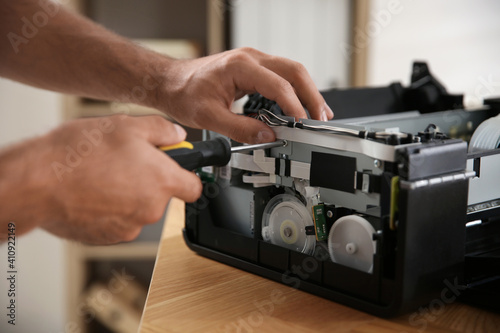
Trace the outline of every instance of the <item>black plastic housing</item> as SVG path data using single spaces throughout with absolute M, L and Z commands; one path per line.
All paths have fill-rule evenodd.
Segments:
M 412 182 L 403 178 L 399 195 L 399 218 L 397 230 L 391 232 L 387 227 L 379 237 L 379 249 L 375 255 L 373 273 L 367 273 L 334 263 L 327 257 L 305 255 L 264 242 L 259 236 L 249 237 L 217 225 L 217 219 L 226 212 L 211 210 L 220 196 L 203 197 L 199 202 L 187 205 L 184 235 L 187 244 L 194 251 L 202 255 L 317 295 L 381 316 L 392 316 L 413 310 L 440 296 L 444 288 L 463 283 L 464 246 L 468 185 L 468 180 L 464 179 L 413 188 Z M 428 167 L 427 173 L 421 173 L 420 178 L 440 177 L 446 169 L 455 174 L 457 166 L 449 156 L 451 149 L 458 156 L 465 156 L 466 146 L 461 141 L 448 144 L 429 144 L 424 150 L 432 151 L 433 161 L 443 166 L 437 170 Z M 420 153 L 411 149 L 399 152 L 405 161 L 411 161 L 414 155 Z M 460 163 L 461 167 L 465 168 L 465 163 Z

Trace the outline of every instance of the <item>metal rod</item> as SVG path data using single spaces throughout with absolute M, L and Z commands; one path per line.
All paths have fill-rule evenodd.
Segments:
M 284 140 L 276 140 L 278 141 L 267 143 L 256 144 L 250 145 L 245 145 L 233 147 L 231 147 L 231 152 L 233 153 L 238 152 L 242 152 L 251 151 L 259 149 L 265 149 L 279 147 L 286 147 L 288 141 Z

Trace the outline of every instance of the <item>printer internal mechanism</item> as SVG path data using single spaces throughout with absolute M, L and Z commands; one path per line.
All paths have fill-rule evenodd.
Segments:
M 393 84 L 387 87 L 325 91 L 323 95 L 336 114 L 335 119 L 326 122 L 308 119 L 296 120 L 283 114 L 277 104 L 257 94 L 251 95 L 244 108 L 245 115 L 261 120 L 273 129 L 277 139 L 286 140 L 286 146 L 233 154 L 228 166 L 198 169 L 205 191 L 198 202 L 186 205 L 185 241 L 197 253 L 302 290 L 381 316 L 390 316 L 414 310 L 436 298 L 448 284 L 458 286 L 463 300 L 491 307 L 500 287 L 500 197 L 500 100 L 487 100 L 483 107 L 473 110 L 464 110 L 461 95 L 450 95 L 430 73 L 425 63 L 415 63 L 410 87 Z M 204 132 L 205 140 L 221 137 L 218 133 Z

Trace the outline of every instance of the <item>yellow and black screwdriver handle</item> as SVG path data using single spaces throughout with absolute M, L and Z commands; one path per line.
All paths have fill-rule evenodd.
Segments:
M 231 157 L 231 147 L 228 141 L 223 138 L 217 138 L 213 140 L 194 142 L 193 143 L 185 141 L 175 145 L 158 147 L 170 157 L 176 161 L 183 168 L 191 171 L 206 166 L 223 166 L 227 164 Z

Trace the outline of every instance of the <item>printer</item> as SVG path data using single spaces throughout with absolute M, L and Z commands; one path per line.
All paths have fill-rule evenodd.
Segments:
M 263 121 L 273 129 L 277 138 L 286 142 L 285 146 L 233 154 L 228 166 L 197 169 L 204 185 L 203 195 L 196 203 L 187 204 L 184 237 L 189 248 L 201 255 L 357 309 L 385 317 L 409 312 L 433 302 L 447 303 L 458 300 L 498 310 L 497 300 L 500 295 L 500 148 L 500 99 L 485 100 L 483 107 L 464 109 L 462 95 L 449 94 L 444 87 L 431 73 L 426 63 L 416 61 L 413 65 L 410 85 L 406 87 L 399 83 L 377 88 L 335 89 L 323 92 L 324 99 L 335 112 L 334 120 L 324 122 L 310 119 L 296 120 L 283 114 L 278 105 L 258 94 L 250 95 L 244 107 L 245 115 Z M 204 132 L 205 140 L 221 137 L 218 133 Z

